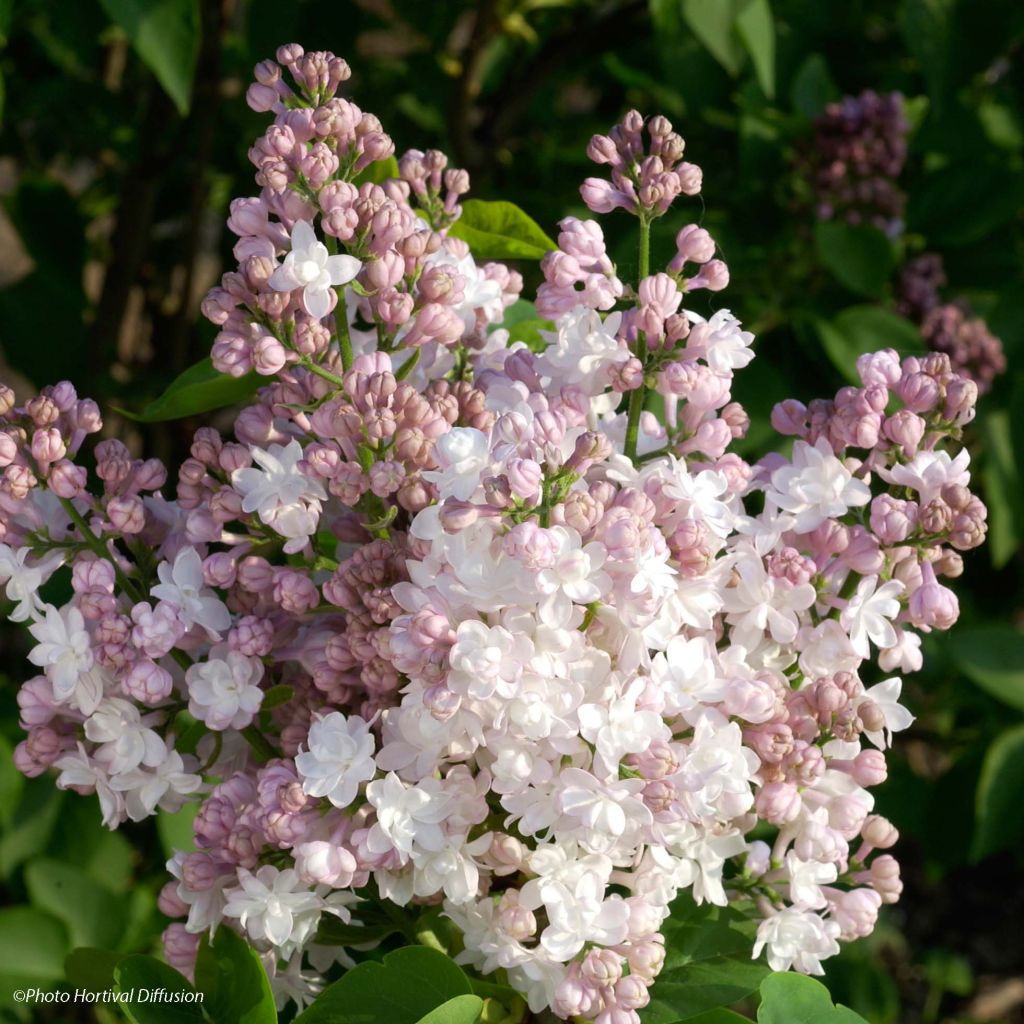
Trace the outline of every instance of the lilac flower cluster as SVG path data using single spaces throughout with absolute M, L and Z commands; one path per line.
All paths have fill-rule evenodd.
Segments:
M 747 908 L 759 921 L 754 949 L 775 968 L 817 973 L 843 941 L 870 933 L 880 906 L 900 894 L 894 827 L 872 810 L 893 733 L 910 725 L 898 675 L 921 668 L 920 633 L 953 625 L 958 601 L 944 583 L 985 535 L 985 508 L 969 489 L 968 453 L 956 444 L 978 394 L 942 354 L 901 360 L 890 350 L 860 359 L 861 386 L 809 405 L 783 402 L 772 418 L 793 449 L 749 464 L 728 449 L 749 423 L 731 394 L 734 373 L 752 361 L 752 337 L 726 309 L 706 320 L 685 307 L 691 290 L 724 288 L 728 274 L 707 231 L 684 227 L 667 268 L 649 270 L 650 224 L 701 181 L 667 120 L 632 113 L 589 150 L 612 178 L 583 184 L 584 200 L 599 213 L 622 207 L 639 219 L 640 277 L 622 283 L 595 220 L 563 220 L 536 304 L 554 323 L 540 352 L 509 340 L 502 312 L 522 287 L 517 274 L 493 263 L 482 267 L 449 231 L 468 181 L 435 153 L 406 153 L 397 179 L 357 184 L 360 171 L 392 150 L 377 121 L 334 93 L 349 71 L 342 60 L 288 46 L 258 68 L 248 101 L 276 119 L 252 151 L 261 194 L 231 205 L 239 264 L 204 303 L 219 328 L 213 360 L 227 374 L 256 369 L 268 382 L 236 419 L 233 439 L 201 428 L 168 498 L 165 469 L 108 440 L 96 447 L 97 489 L 74 459 L 85 437 L 101 428 L 96 407 L 63 383 L 21 406 L 0 392 L 0 581 L 35 640 L 29 659 L 39 670 L 18 696 L 27 736 L 15 758 L 28 775 L 54 770 L 59 786 L 97 795 L 110 827 L 200 799 L 192 851 L 175 854 L 161 899 L 167 961 L 189 973 L 202 932 L 232 922 L 263 954 L 279 1000 L 308 1003 L 334 965 L 352 962 L 321 926 L 330 915 L 358 928 L 378 897 L 408 911 L 438 905 L 463 934 L 460 960 L 485 974 L 501 968 L 534 1010 L 605 1024 L 635 1024 L 666 957 L 661 927 L 677 894 Z M 39 590 L 55 572 L 70 572 L 73 598 L 58 609 Z M 662 398 L 663 421 L 644 409 L 652 391 Z
M 869 223 L 893 237 L 902 232 L 905 196 L 896 183 L 905 161 L 909 126 L 904 114 L 903 97 L 898 93 L 879 94 L 867 89 L 858 96 L 846 96 L 828 105 L 815 121 L 813 135 L 799 157 L 803 173 L 814 195 L 815 210 L 819 220 L 842 219 L 852 224 Z
M 941 256 L 935 253 L 923 253 L 908 262 L 902 270 L 899 283 L 898 310 L 919 324 L 926 344 L 933 351 L 947 354 L 955 372 L 976 381 L 981 395 L 990 390 L 995 378 L 1005 372 L 1007 365 L 1001 340 L 992 334 L 985 320 L 973 314 L 967 302 L 962 299 L 944 303 L 939 290 L 947 283 Z

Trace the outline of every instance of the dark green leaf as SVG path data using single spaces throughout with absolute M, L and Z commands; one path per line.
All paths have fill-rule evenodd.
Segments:
M 148 405 L 141 414 L 121 411 L 130 418 L 142 422 L 158 422 L 178 419 L 241 403 L 252 397 L 265 380 L 253 373 L 237 378 L 221 373 L 214 369 L 210 358 L 205 358 L 182 373 L 171 383 L 163 394 Z
M 466 200 L 461 217 L 451 228 L 449 234 L 466 242 L 477 260 L 523 259 L 538 260 L 557 246 L 531 217 L 513 203 L 502 200 L 496 201 Z
M 459 996 L 472 994 L 470 982 L 454 961 L 438 951 L 421 946 L 409 946 L 385 955 L 383 962 L 367 961 L 350 970 L 338 981 L 328 987 L 312 1005 L 296 1018 L 294 1024 L 381 1024 L 415 1024 L 440 1005 Z
M 182 115 L 187 113 L 190 105 L 194 72 L 200 44 L 200 17 L 198 0 L 99 0 L 109 17 L 122 29 L 139 56 L 155 75 Z
M 126 910 L 122 899 L 84 874 L 79 868 L 51 859 L 38 859 L 29 864 L 25 871 L 25 879 L 30 898 L 34 906 L 51 914 L 66 926 L 72 945 L 79 946 L 111 947 L 117 944 L 125 924 Z
M 420 1018 L 417 1024 L 476 1024 L 484 1004 L 482 999 L 475 995 L 461 995 L 447 1001 Z
M 1005 161 L 996 162 L 980 160 L 968 163 L 956 163 L 925 176 L 909 194 L 907 216 L 909 230 L 927 235 L 931 245 L 962 245 L 986 239 L 995 229 L 1015 218 L 1024 194 L 1024 176 L 1018 171 L 1008 168 Z
M 119 1002 L 119 1006 L 134 1024 L 198 1024 L 205 1021 L 200 993 L 177 971 L 153 957 L 138 955 L 125 957 L 114 969 L 119 993 L 134 993 L 133 1001 Z M 153 1001 L 150 994 L 156 992 L 162 993 L 160 1001 Z
M 804 60 L 793 79 L 790 91 L 791 104 L 796 111 L 810 118 L 819 115 L 828 103 L 840 98 L 841 94 L 833 79 L 825 58 L 819 54 L 812 54 Z
M 176 851 L 192 852 L 195 848 L 193 833 L 193 821 L 199 809 L 199 803 L 186 804 L 180 811 L 172 813 L 162 810 L 157 811 L 157 831 L 164 851 L 169 858 Z
M 1005 409 L 988 411 L 979 423 L 984 439 L 982 471 L 985 487 L 985 498 L 989 511 L 988 543 L 993 565 L 1000 569 L 1015 555 L 1024 531 L 1024 486 L 1021 479 L 1019 463 L 1014 451 L 1013 432 L 1009 411 Z
M 50 988 L 63 977 L 63 964 L 68 945 L 66 933 L 60 922 L 42 911 L 28 907 L 15 907 L 0 910 L 0 1005 L 10 1005 L 12 993 L 18 988 L 33 986 Z
M 931 100 L 940 107 L 947 92 L 950 74 L 952 23 L 955 0 L 903 0 L 900 16 L 901 26 L 908 50 L 919 61 Z
M 212 942 L 204 937 L 198 953 L 196 967 L 196 986 L 205 996 L 203 1007 L 211 1019 L 221 1024 L 276 1024 L 277 1016 L 272 991 L 259 956 L 236 932 L 222 924 L 218 929 Z
M 279 684 L 268 689 L 260 706 L 263 711 L 270 710 L 281 706 L 289 702 L 294 695 L 294 688 L 284 684 Z
M 956 663 L 969 678 L 992 696 L 1024 712 L 1024 634 L 1006 625 L 994 625 L 954 629 L 950 635 L 949 644 Z
M 815 243 L 819 258 L 841 284 L 856 293 L 874 297 L 881 293 L 895 266 L 895 254 L 891 241 L 878 229 L 869 225 L 852 225 L 838 220 L 815 224 Z
M 775 28 L 769 0 L 749 0 L 740 11 L 736 19 L 736 29 L 747 51 L 750 55 L 759 84 L 768 98 L 773 98 L 775 91 Z
M 743 57 L 743 50 L 735 29 L 737 17 L 743 6 L 742 0 L 683 0 L 683 17 L 695 35 L 720 65 L 732 76 L 738 75 Z
M 760 985 L 761 1001 L 757 1018 L 758 1024 L 868 1024 L 861 1017 L 848 1008 L 834 1005 L 827 988 L 814 979 L 792 972 L 771 973 Z
M 13 748 L 6 738 L 0 736 L 0 827 L 6 829 L 12 820 L 17 810 L 26 780 L 25 776 L 15 768 L 13 761 Z
M 47 846 L 65 799 L 65 793 L 55 789 L 49 777 L 39 777 L 26 783 L 18 806 L 0 838 L 0 876 L 9 877 L 12 871 L 27 859 L 40 854 Z
M 671 917 L 662 926 L 666 947 L 665 967 L 651 990 L 651 1003 L 639 1013 L 644 1024 L 674 1024 L 731 1004 L 751 994 L 768 971 L 764 965 L 751 959 L 753 928 L 751 922 L 734 910 L 706 905 L 696 907 L 689 896 L 683 896 L 673 904 Z
M 376 161 L 365 168 L 354 177 L 353 182 L 357 186 L 367 182 L 380 184 L 387 180 L 399 177 L 399 170 L 396 158 L 392 155 L 382 160 Z
M 817 321 L 816 325 L 821 342 L 831 362 L 852 383 L 861 383 L 856 368 L 857 358 L 866 353 L 893 347 L 902 355 L 924 353 L 924 346 L 919 330 L 907 319 L 877 306 L 860 305 L 846 308 L 832 321 Z
M 972 848 L 972 857 L 976 860 L 1017 844 L 1024 836 L 1024 819 L 1020 812 L 1021 794 L 1024 790 L 1024 725 L 1018 725 L 1001 733 L 990 745 L 986 753 L 976 797 L 976 825 Z
M 70 951 L 64 962 L 64 972 L 66 980 L 70 986 L 92 992 L 105 992 L 115 987 L 115 968 L 125 955 L 103 949 L 80 947 Z

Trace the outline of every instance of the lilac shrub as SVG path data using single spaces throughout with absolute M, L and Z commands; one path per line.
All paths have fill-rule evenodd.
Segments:
M 955 623 L 958 599 L 946 584 L 985 535 L 985 508 L 970 489 L 969 457 L 958 441 L 979 393 L 942 352 L 905 360 L 889 349 L 859 359 L 860 384 L 823 401 L 781 403 L 771 418 L 787 445 L 751 465 L 729 449 L 749 420 L 731 394 L 733 376 L 753 360 L 752 337 L 725 308 L 706 319 L 687 308 L 690 293 L 725 288 L 729 274 L 704 228 L 683 227 L 666 268 L 649 267 L 650 228 L 678 199 L 698 194 L 702 178 L 667 119 L 630 113 L 587 151 L 607 175 L 586 180 L 581 194 L 593 212 L 638 218 L 639 277 L 620 279 L 597 219 L 563 219 L 536 295 L 537 314 L 554 322 L 531 348 L 502 325 L 523 279 L 501 263 L 478 263 L 457 229 L 469 178 L 437 152 L 408 151 L 379 183 L 372 176 L 395 148 L 376 118 L 336 93 L 350 73 L 344 60 L 288 45 L 258 67 L 247 100 L 274 120 L 250 151 L 260 194 L 231 203 L 237 265 L 205 299 L 203 313 L 220 328 L 211 353 L 217 371 L 266 379 L 227 437 L 202 427 L 173 485 L 159 461 L 137 459 L 116 439 L 95 445 L 95 475 L 75 461 L 102 425 L 97 407 L 63 382 L 19 406 L 9 388 L 1 393 L 0 579 L 32 637 L 35 674 L 21 689 L 20 770 L 97 797 L 109 827 L 198 801 L 193 852 L 174 855 L 160 900 L 167 962 L 190 974 L 201 935 L 227 921 L 261 952 L 279 1002 L 309 1003 L 330 973 L 353 962 L 324 926 L 332 917 L 356 930 L 379 898 L 400 915 L 438 906 L 461 934 L 459 961 L 485 976 L 500 969 L 533 1010 L 609 1024 L 635 1024 L 666 957 L 662 927 L 676 896 L 741 909 L 759 922 L 751 951 L 776 969 L 817 973 L 842 942 L 870 934 L 881 906 L 900 896 L 895 827 L 872 810 L 893 734 L 910 725 L 900 677 L 921 668 L 921 634 Z M 74 591 L 63 608 L 46 603 L 44 584 L 62 572 Z

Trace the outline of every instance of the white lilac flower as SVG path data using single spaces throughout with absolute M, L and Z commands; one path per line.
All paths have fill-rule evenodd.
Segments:
M 213 730 L 242 729 L 251 723 L 262 702 L 264 694 L 258 684 L 263 675 L 263 663 L 259 658 L 247 656 L 221 645 L 212 649 L 208 660 L 191 665 L 186 673 L 190 713 Z
M 795 516 L 793 529 L 800 533 L 810 532 L 827 519 L 841 517 L 851 508 L 867 504 L 871 498 L 870 488 L 864 481 L 857 479 L 835 454 L 826 438 L 819 438 L 814 446 L 798 440 L 794 444 L 791 464 L 775 470 L 771 476 L 770 485 L 766 490 L 766 501 Z
M 555 560 L 553 566 L 541 570 L 537 575 L 537 586 L 545 596 L 544 608 L 549 611 L 552 620 L 561 623 L 568 621 L 572 603 L 584 605 L 599 600 L 611 584 L 610 576 L 602 570 L 607 554 L 604 545 L 598 542 L 591 542 L 583 545 L 579 534 L 575 530 L 557 525 L 549 531 L 555 545 Z
M 724 474 L 706 469 L 692 474 L 687 470 L 685 462 L 670 455 L 669 462 L 672 468 L 663 489 L 665 495 L 682 503 L 684 515 L 704 523 L 717 536 L 724 537 L 728 534 L 733 522 L 733 515 L 727 502 L 723 497 L 728 497 L 728 482 Z
M 617 338 L 622 318 L 621 312 L 610 313 L 603 321 L 598 311 L 579 306 L 559 317 L 556 332 L 545 334 L 551 341 L 538 360 L 538 371 L 552 380 L 553 387 L 572 385 L 581 389 L 583 393 L 596 399 L 590 404 L 594 414 L 602 414 L 612 411 L 617 403 L 617 395 L 603 396 L 608 386 L 608 369 L 629 359 L 630 353 L 626 344 Z
M 137 768 L 110 778 L 110 787 L 123 795 L 127 815 L 131 821 L 140 821 L 154 814 L 158 807 L 173 813 L 181 809 L 189 798 L 195 795 L 202 787 L 202 776 L 187 771 L 184 760 L 178 752 L 165 749 L 165 757 L 148 770 Z
M 218 639 L 231 626 L 231 616 L 226 606 L 205 583 L 201 559 L 195 548 L 186 545 L 177 553 L 173 565 L 163 561 L 158 567 L 158 577 L 161 582 L 151 589 L 152 596 L 177 610 L 180 619 L 187 630 L 197 626 L 205 630 L 210 639 Z
M 367 843 L 372 853 L 385 853 L 393 850 L 407 858 L 413 851 L 414 843 L 424 850 L 440 850 L 444 845 L 443 823 L 451 809 L 451 796 L 430 783 L 437 782 L 429 779 L 415 786 L 408 786 L 392 771 L 383 778 L 370 783 L 366 788 L 367 799 L 376 810 L 377 822 L 371 830 Z
M 911 712 L 899 703 L 902 687 L 902 680 L 898 677 L 892 677 L 867 689 L 863 699 L 872 701 L 880 710 L 884 718 L 884 727 L 876 731 L 865 731 L 864 735 L 877 747 L 882 749 L 892 744 L 892 733 L 904 730 L 912 724 L 914 717 Z
M 323 900 L 302 881 L 294 869 L 281 870 L 271 865 L 263 865 L 254 874 L 243 867 L 238 870 L 239 887 L 224 890 L 224 916 L 238 919 L 240 925 L 254 942 L 271 942 L 277 948 L 290 949 L 302 945 L 315 931 L 324 907 Z
M 835 882 L 838 876 L 838 870 L 835 862 L 824 862 L 817 860 L 802 860 L 793 850 L 786 855 L 785 866 L 789 876 L 789 897 L 794 906 L 804 909 L 820 909 L 826 906 L 827 900 L 820 887 Z
M 887 482 L 910 488 L 918 493 L 918 501 L 922 508 L 939 495 L 944 486 L 951 484 L 965 486 L 969 484 L 971 476 L 969 471 L 970 453 L 965 447 L 953 458 L 944 450 L 923 450 L 918 452 L 909 463 L 895 465 L 888 469 L 880 468 L 879 475 Z
M 311 224 L 299 219 L 294 225 L 291 234 L 291 250 L 270 277 L 270 287 L 278 291 L 292 291 L 298 288 L 303 288 L 303 302 L 308 313 L 318 319 L 327 315 L 331 308 L 330 289 L 347 284 L 356 277 L 362 266 L 360 261 L 349 255 L 330 255 L 326 246 L 319 241 Z
M 705 637 L 688 638 L 680 635 L 670 640 L 664 652 L 657 653 L 653 658 L 651 672 L 653 678 L 665 691 L 666 711 L 683 714 L 703 704 L 713 704 L 722 699 L 725 691 L 725 681 L 718 678 L 713 648 Z
M 77 608 L 70 604 L 59 610 L 49 605 L 45 605 L 45 616 L 28 627 L 37 644 L 27 656 L 34 665 L 43 669 L 52 686 L 55 700 L 59 703 L 73 703 L 86 713 L 91 712 L 99 702 L 102 691 L 96 693 L 95 678 L 89 676 L 94 663 L 94 656 L 83 616 Z
M 695 327 L 688 348 L 699 339 L 702 356 L 715 373 L 731 377 L 733 370 L 747 366 L 755 358 L 751 346 L 755 338 L 752 332 L 742 330 L 740 321 L 728 310 L 720 309 L 708 320 L 687 309 L 686 316 Z
M 620 762 L 625 755 L 644 752 L 656 740 L 666 741 L 671 738 L 671 732 L 659 713 L 649 710 L 638 709 L 637 704 L 644 682 L 639 679 L 620 695 L 606 702 L 582 705 L 577 712 L 581 735 L 596 748 L 604 770 L 617 775 Z
M 513 697 L 524 666 L 533 654 L 533 645 L 527 637 L 514 634 L 501 626 L 489 626 L 479 620 L 472 619 L 461 622 L 456 632 L 456 640 L 449 654 L 450 669 L 447 684 L 452 691 L 477 699 L 486 699 L 496 692 L 505 698 Z
M 862 579 L 840 615 L 840 624 L 848 632 L 853 649 L 861 658 L 867 658 L 870 653 L 869 641 L 881 648 L 892 648 L 897 642 L 897 634 L 892 621 L 900 612 L 899 596 L 904 592 L 904 585 L 895 579 L 878 586 L 878 576 L 870 576 Z
M 377 768 L 373 758 L 375 742 L 368 723 L 359 716 L 347 717 L 339 712 L 333 712 L 323 717 L 315 719 L 310 728 L 306 743 L 307 749 L 296 755 L 295 761 L 305 794 L 319 798 L 326 797 L 335 807 L 344 808 L 352 804 L 361 785 L 373 778 Z
M 817 595 L 812 584 L 793 584 L 787 580 L 774 577 L 769 574 L 761 558 L 750 548 L 737 550 L 733 571 L 733 584 L 724 590 L 722 606 L 732 630 L 731 635 L 733 642 L 753 651 L 760 643 L 766 633 L 777 643 L 791 643 L 799 632 L 799 615 L 813 604 Z
M 424 478 L 436 484 L 441 498 L 453 497 L 460 500 L 468 500 L 477 489 L 482 474 L 489 464 L 491 457 L 487 435 L 473 427 L 456 427 L 441 436 L 435 444 L 434 456 L 440 468 L 422 473 Z
M 302 549 L 316 529 L 326 492 L 318 479 L 303 472 L 299 465 L 303 457 L 303 449 L 296 439 L 285 446 L 270 444 L 267 449 L 251 448 L 252 459 L 261 468 L 247 467 L 235 470 L 232 476 L 232 483 L 243 499 L 242 508 L 244 512 L 257 514 L 262 522 L 288 540 L 284 551 L 291 553 Z
M 44 613 L 46 605 L 38 595 L 39 589 L 62 563 L 65 557 L 62 552 L 52 553 L 33 565 L 25 564 L 32 551 L 27 547 L 13 548 L 0 542 L 0 583 L 6 583 L 6 597 L 15 603 L 15 607 L 7 616 L 13 622 L 23 622 L 30 618 L 37 619 Z
M 794 967 L 802 973 L 818 975 L 825 974 L 820 961 L 839 953 L 838 936 L 841 928 L 837 923 L 824 920 L 815 912 L 788 906 L 766 918 L 759 926 L 753 952 L 756 959 L 766 947 L 769 966 L 776 971 L 785 971 Z

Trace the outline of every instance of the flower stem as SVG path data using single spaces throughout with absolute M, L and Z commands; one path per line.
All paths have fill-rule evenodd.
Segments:
M 646 384 L 642 382 L 640 387 L 631 392 L 628 407 L 624 452 L 630 460 L 636 459 L 639 435 L 639 423 L 646 396 Z M 639 220 L 640 229 L 638 255 L 638 283 L 648 276 L 650 261 L 650 221 L 646 213 L 641 213 Z M 634 354 L 641 364 L 646 365 L 647 350 L 645 336 L 639 331 L 634 349 Z
M 343 386 L 343 378 L 321 367 L 306 356 L 299 362 L 302 366 L 311 372 L 320 377 L 339 387 Z M 351 357 L 351 346 L 349 346 L 349 354 Z M 344 362 L 344 352 L 342 357 Z
M 338 301 L 335 313 L 335 319 L 338 331 L 340 353 L 343 370 L 348 371 L 351 367 L 354 359 L 347 312 L 347 305 L 344 292 L 344 286 L 338 292 Z
M 113 566 L 116 580 L 123 591 L 131 598 L 134 603 L 138 603 L 143 599 L 139 592 L 117 564 L 104 542 L 91 529 L 85 519 L 74 506 L 70 499 L 59 498 L 60 502 L 79 531 L 88 547 L 101 558 L 109 562 Z

